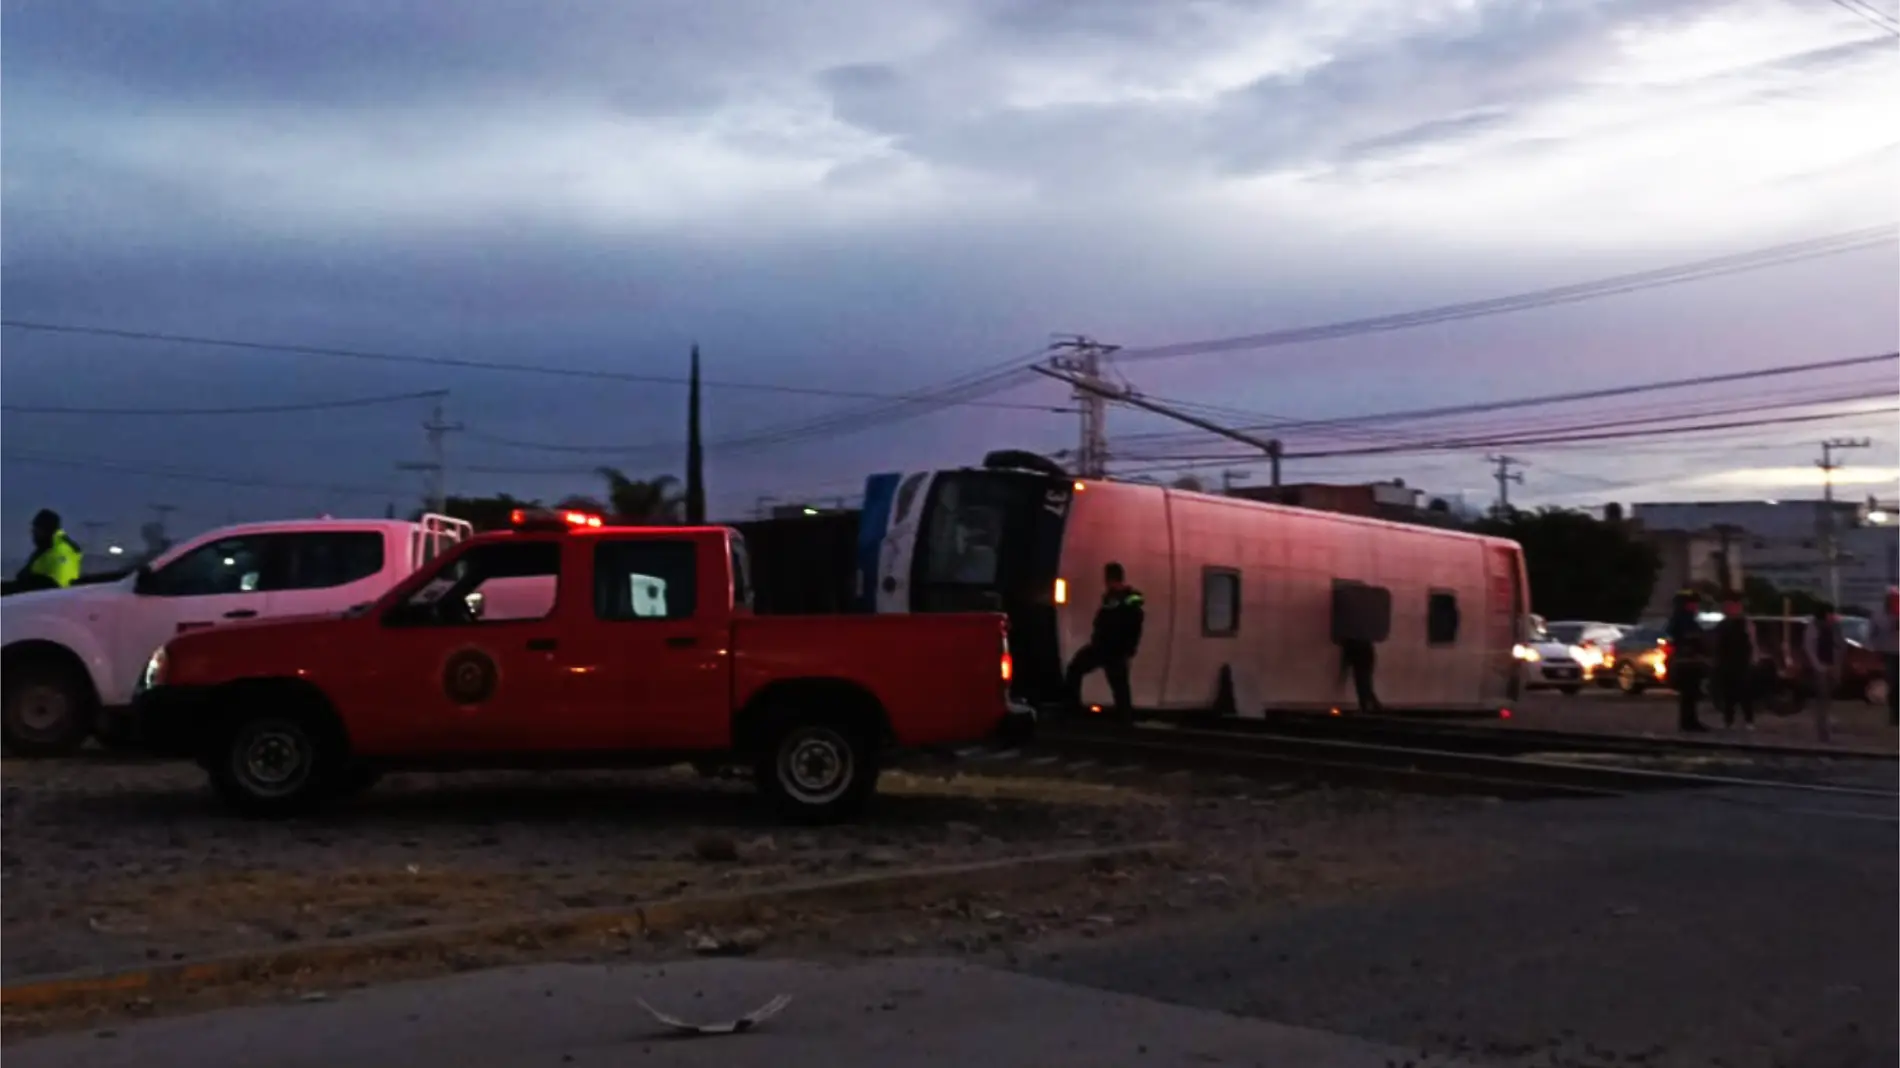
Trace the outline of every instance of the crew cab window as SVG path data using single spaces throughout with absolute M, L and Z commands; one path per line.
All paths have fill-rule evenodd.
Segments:
M 471 549 L 438 570 L 391 611 L 384 621 L 390 625 L 443 626 L 531 621 L 546 618 L 554 609 L 558 586 L 561 546 L 554 541 L 492 544 Z
M 599 542 L 595 548 L 595 614 L 603 620 L 678 620 L 692 617 L 697 607 L 697 545 L 690 540 L 641 539 Z
M 275 537 L 258 535 L 223 538 L 188 551 L 155 571 L 139 587 L 139 592 L 146 595 L 165 597 L 213 596 L 260 591 L 266 562 Z
M 376 531 L 342 531 L 284 535 L 280 579 L 271 583 L 272 589 L 321 589 L 345 585 L 379 574 L 384 568 L 384 535 Z

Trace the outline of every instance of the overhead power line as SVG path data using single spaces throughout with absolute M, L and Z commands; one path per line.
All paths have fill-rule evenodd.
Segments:
M 1320 431 L 1343 426 L 1422 420 L 1457 415 L 1484 413 L 1610 398 L 1816 372 L 1900 360 L 1900 351 L 1758 368 L 1752 370 L 1686 377 L 1637 384 L 1432 407 L 1406 409 L 1314 420 L 1278 420 L 1254 428 L 1279 432 Z M 1157 441 L 1193 436 L 1176 433 L 1131 435 L 1119 440 Z M 1217 409 L 1227 414 L 1258 419 L 1262 413 L 1248 413 L 1238 409 Z
M 1870 0 L 1831 0 L 1838 6 L 1852 13 L 1871 25 L 1892 36 L 1900 37 L 1900 19 L 1874 7 Z
M 252 488 L 284 489 L 368 497 L 388 498 L 404 496 L 398 488 L 291 481 L 242 474 L 124 464 L 109 460 L 52 456 L 9 449 L 1 458 L 7 463 L 18 463 L 46 467 L 118 473 L 179 481 Z
M 1482 300 L 1329 324 L 1159 346 L 1125 348 L 1117 353 L 1118 361 L 1125 362 L 1261 349 L 1496 315 L 1572 303 L 1747 272 L 1890 244 L 1900 232 L 1894 223 L 1675 266 L 1620 275 L 1593 281 Z
M 131 408 L 55 406 L 0 404 L 0 411 L 22 414 L 133 417 L 213 416 L 239 416 L 332 410 L 374 406 L 408 401 L 440 398 L 448 395 L 448 390 L 430 390 L 398 394 L 336 400 L 228 407 Z
M 15 319 L 0 319 L 0 326 L 27 331 L 112 338 L 120 340 L 187 345 L 496 372 L 517 373 L 590 380 L 687 386 L 687 377 L 589 368 L 574 368 L 531 363 L 431 356 L 286 343 L 269 343 L 205 336 Z M 704 380 L 704 387 L 851 399 L 904 400 L 914 395 L 735 380 Z M 1011 409 L 1047 410 L 1049 406 L 1001 402 L 982 405 Z

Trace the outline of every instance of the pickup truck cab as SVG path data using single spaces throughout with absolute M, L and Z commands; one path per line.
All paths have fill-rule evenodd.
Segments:
M 757 616 L 750 609 L 747 554 L 741 535 L 726 527 L 616 528 L 579 512 L 547 517 L 518 513 L 514 530 L 476 536 L 369 607 L 346 617 L 240 625 L 180 635 L 155 654 L 135 705 L 141 745 L 158 754 L 197 759 L 225 800 L 249 815 L 290 814 L 364 787 L 384 770 L 741 763 L 752 767 L 761 790 L 792 818 L 814 822 L 847 817 L 871 796 L 886 746 L 924 747 L 976 741 L 1001 730 L 1012 711 L 1007 695 L 1011 667 L 1004 616 L 987 613 L 901 616 Z
M 114 738 L 141 674 L 154 651 L 178 633 L 254 619 L 341 612 L 376 599 L 473 531 L 468 522 L 429 514 L 418 521 L 321 519 L 253 523 L 219 528 L 186 541 L 115 581 L 9 595 L 0 602 L 0 738 L 10 756 L 59 756 L 76 751 L 96 729 L 106 741 Z

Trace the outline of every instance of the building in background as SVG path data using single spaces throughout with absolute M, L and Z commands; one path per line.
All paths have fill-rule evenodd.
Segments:
M 1767 581 L 1783 592 L 1803 592 L 1822 599 L 1830 596 L 1826 546 L 1832 533 L 1839 572 L 1839 602 L 1844 609 L 1870 610 L 1880 604 L 1886 589 L 1900 581 L 1900 507 L 1871 498 L 1861 501 L 1790 500 L 1638 503 L 1630 513 L 1665 552 L 1665 576 L 1671 575 L 1668 542 L 1698 543 L 1697 550 L 1683 549 L 1684 574 L 1708 569 L 1691 561 L 1709 559 L 1709 541 L 1730 538 L 1737 559 L 1746 554 L 1749 575 Z M 1659 578 L 1658 589 L 1668 593 L 1677 587 L 1665 586 L 1666 578 Z
M 1450 527 L 1462 526 L 1462 519 L 1443 501 L 1441 507 L 1426 501 L 1423 491 L 1409 487 L 1400 478 L 1391 481 L 1359 484 L 1300 483 L 1271 486 L 1231 487 L 1226 494 L 1245 499 L 1401 522 Z

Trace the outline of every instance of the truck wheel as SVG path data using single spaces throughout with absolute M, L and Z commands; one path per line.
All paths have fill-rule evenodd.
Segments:
M 879 772 L 877 748 L 863 730 L 837 721 L 808 719 L 795 721 L 777 733 L 760 756 L 756 776 L 759 788 L 784 818 L 803 823 L 816 824 L 846 820 L 860 812 L 874 791 Z
M 280 818 L 309 812 L 328 796 L 334 796 L 342 772 L 335 768 L 338 756 L 304 716 L 270 714 L 239 718 L 206 757 L 213 785 L 220 796 L 240 813 L 257 818 Z
M 90 687 L 73 666 L 54 660 L 31 660 L 7 666 L 0 701 L 0 738 L 8 755 L 27 757 L 67 756 L 77 751 L 91 734 L 96 708 Z

